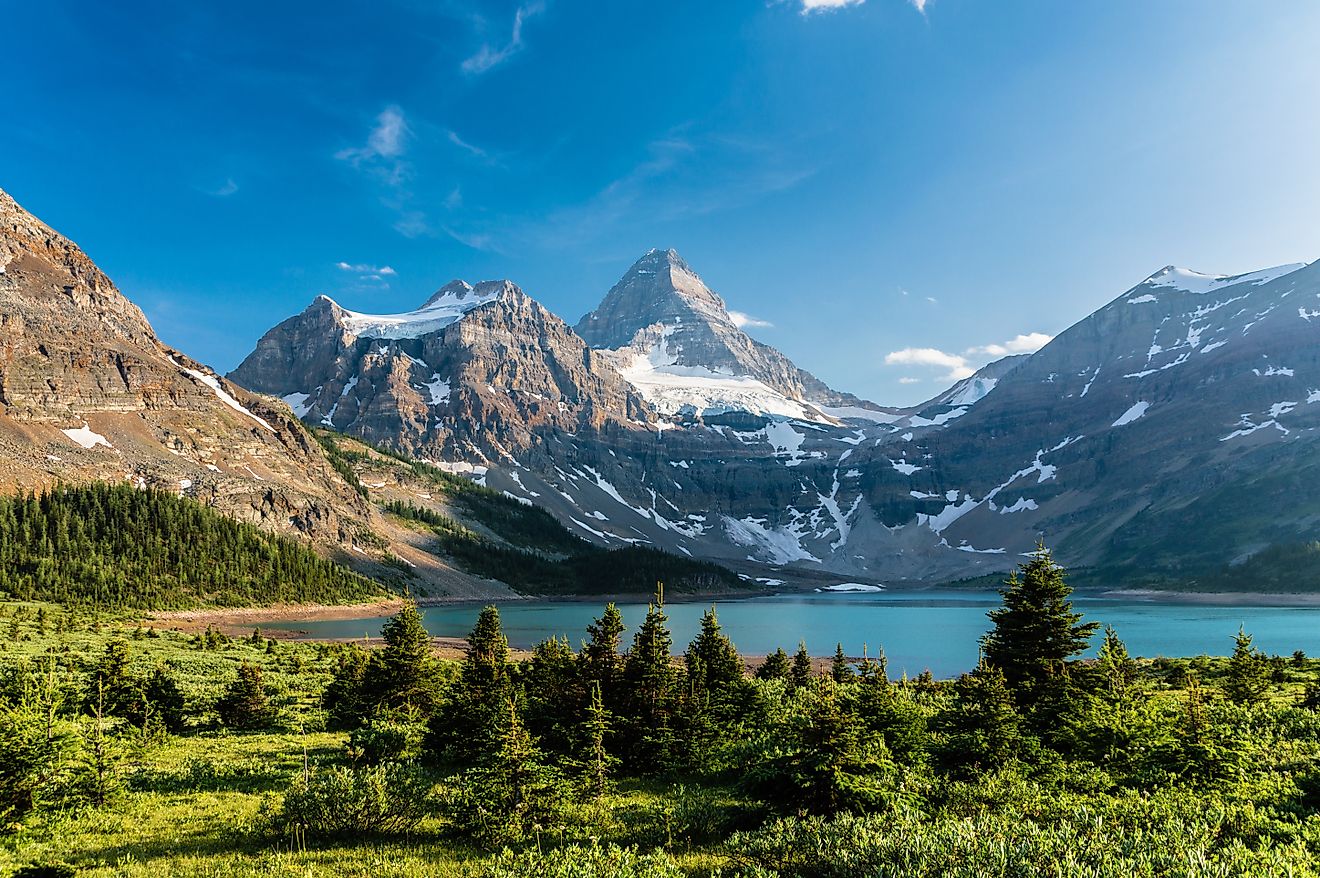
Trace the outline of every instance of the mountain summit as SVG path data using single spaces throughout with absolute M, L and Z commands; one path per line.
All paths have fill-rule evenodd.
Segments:
M 676 251 L 652 249 L 635 262 L 610 290 L 598 307 L 580 320 L 574 329 L 591 347 L 608 351 L 619 370 L 661 414 L 673 417 L 706 419 L 738 413 L 833 421 L 839 418 L 884 415 L 884 411 L 849 394 L 836 392 L 775 349 L 752 338 L 737 325 L 723 299 L 705 284 Z

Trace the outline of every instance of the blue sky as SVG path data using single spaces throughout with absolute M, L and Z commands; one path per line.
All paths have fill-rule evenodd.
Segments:
M 511 278 L 571 323 L 591 308 L 634 259 L 650 247 L 676 247 L 731 307 L 758 318 L 748 329 L 833 385 L 890 404 L 928 398 L 959 371 L 1058 332 L 1167 263 L 1223 274 L 1320 257 L 1320 5 L 1313 2 L 915 0 L 742 0 L 450 2 L 43 2 L 9 8 L 0 187 L 85 248 L 145 310 L 164 339 L 222 370 L 234 367 L 264 330 L 325 292 L 356 311 L 408 310 L 449 279 Z

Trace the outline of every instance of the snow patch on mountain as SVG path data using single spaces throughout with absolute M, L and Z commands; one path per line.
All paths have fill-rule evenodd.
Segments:
M 1138 401 L 1122 414 L 1111 426 L 1116 427 L 1124 426 L 1142 417 L 1149 409 L 1150 403 L 1146 401 Z
M 346 330 L 359 337 L 385 339 L 409 339 L 435 332 L 454 323 L 473 309 L 496 299 L 504 287 L 499 284 L 483 284 L 479 290 L 461 282 L 452 284 L 421 308 L 410 312 L 395 314 L 368 314 L 344 310 L 342 323 Z
M 91 430 L 85 422 L 82 427 L 61 430 L 69 439 L 83 448 L 89 450 L 98 446 L 102 446 L 113 449 L 112 444 L 102 435 Z
M 275 429 L 266 421 L 249 410 L 223 388 L 216 377 L 196 370 L 185 367 L 173 357 L 169 357 L 170 361 L 182 371 L 190 377 L 211 389 L 224 405 L 250 418 L 271 433 L 276 433 Z

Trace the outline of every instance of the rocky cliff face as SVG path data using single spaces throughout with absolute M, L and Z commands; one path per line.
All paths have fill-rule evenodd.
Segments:
M 833 390 L 773 348 L 751 338 L 735 322 L 722 299 L 708 287 L 675 250 L 650 250 L 626 272 L 597 308 L 580 320 L 574 329 L 592 347 L 605 350 L 618 368 L 662 414 L 688 419 L 717 417 L 740 413 L 807 418 L 827 422 L 833 421 L 831 408 L 864 405 L 857 397 Z
M 297 532 L 325 542 L 350 542 L 369 514 L 366 505 L 329 466 L 316 442 L 288 412 L 223 380 L 202 365 L 160 343 L 143 315 L 75 244 L 36 219 L 0 191 L 0 461 L 0 489 L 27 490 L 59 481 L 126 480 L 189 494 L 230 514 L 280 532 Z
M 398 315 L 368 315 L 347 311 L 325 296 L 266 334 L 230 377 L 244 386 L 284 398 L 304 418 L 417 456 L 440 460 L 471 457 L 495 459 L 536 449 L 550 431 L 589 435 L 643 428 L 653 416 L 643 398 L 596 352 L 591 350 L 565 323 L 508 281 L 486 281 L 473 286 L 454 280 L 416 311 Z

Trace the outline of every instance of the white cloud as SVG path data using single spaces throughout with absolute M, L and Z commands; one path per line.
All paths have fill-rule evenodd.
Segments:
M 935 367 L 948 370 L 946 380 L 960 380 L 974 374 L 975 370 L 970 367 L 965 357 L 932 348 L 906 348 L 886 355 L 884 361 L 885 365 L 910 365 Z
M 996 358 L 1016 354 L 1034 353 L 1053 339 L 1045 333 L 1034 332 L 1017 336 L 1003 343 L 977 346 L 967 349 L 962 355 L 931 348 L 907 348 L 889 353 L 884 360 L 885 365 L 925 366 L 945 370 L 944 380 L 957 381 L 974 375 L 976 365 L 984 363 L 987 358 Z M 903 378 L 899 383 L 912 383 L 916 380 Z
M 391 276 L 397 273 L 391 266 L 376 266 L 369 264 L 362 263 L 352 264 L 341 261 L 334 264 L 339 270 L 357 274 Z
M 236 193 L 239 188 L 235 181 L 229 177 L 224 184 L 217 189 L 211 190 L 210 194 L 219 197 L 227 197 Z
M 403 155 L 408 137 L 411 133 L 402 110 L 398 106 L 392 105 L 386 107 L 377 117 L 375 126 L 370 132 L 365 146 L 356 148 L 347 148 L 336 153 L 336 158 L 352 162 L 356 166 L 375 159 L 396 159 Z
M 898 383 L 904 385 L 920 383 L 921 379 L 910 376 L 903 376 L 898 379 Z
M 516 10 L 509 42 L 500 48 L 493 48 L 488 44 L 483 44 L 476 54 L 464 60 L 461 64 L 462 72 L 470 74 L 481 74 L 504 62 L 523 48 L 522 30 L 525 20 L 541 12 L 545 9 L 543 2 L 534 2 L 520 7 Z
M 1033 353 L 1046 345 L 1052 340 L 1052 336 L 1038 332 L 1034 332 L 1027 334 L 1021 334 L 1001 344 L 990 344 L 968 349 L 967 355 L 987 355 L 997 357 L 1026 353 Z
M 802 15 L 807 15 L 817 12 L 833 10 L 855 5 L 860 5 L 866 0 L 801 0 L 802 10 Z
M 930 1 L 931 0 L 908 0 L 914 9 L 919 12 L 922 16 L 926 16 L 926 8 Z
M 728 313 L 732 321 L 737 327 L 742 328 L 751 327 L 756 328 L 773 327 L 772 323 L 735 310 L 729 310 Z

